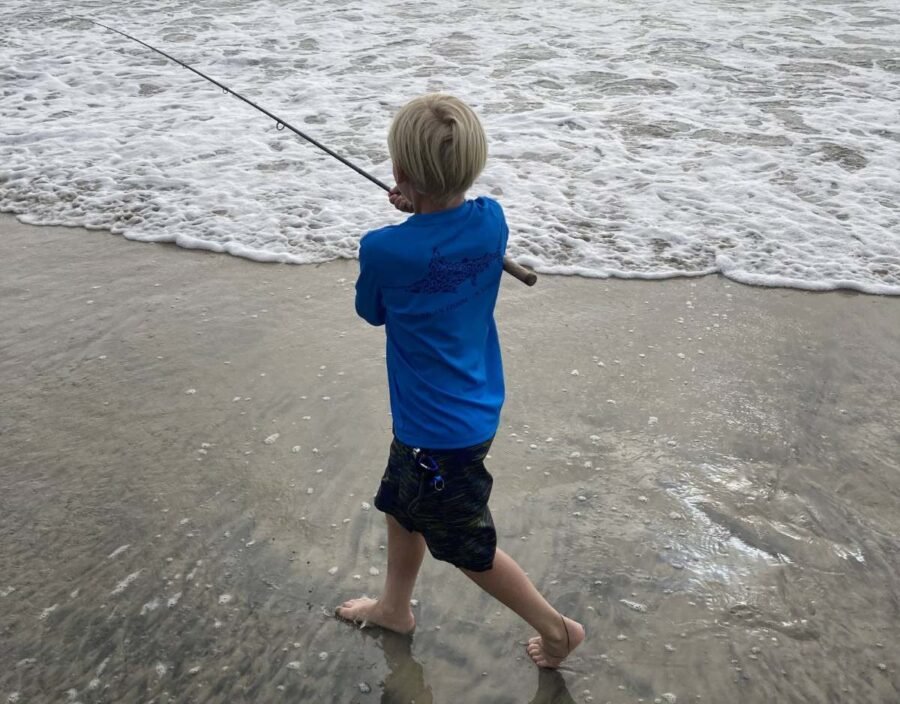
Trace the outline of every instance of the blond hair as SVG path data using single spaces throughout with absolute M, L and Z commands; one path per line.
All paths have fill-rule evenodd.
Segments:
M 480 122 L 472 109 L 459 99 L 449 95 L 434 93 L 415 98 L 401 108 L 394 118 L 388 136 L 389 151 L 394 164 L 402 170 L 416 190 L 440 201 L 464 194 L 482 171 L 486 162 L 487 152 L 486 136 Z

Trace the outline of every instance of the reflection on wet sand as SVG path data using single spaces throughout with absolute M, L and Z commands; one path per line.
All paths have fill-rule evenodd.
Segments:
M 382 682 L 381 704 L 407 704 L 412 701 L 422 704 L 433 704 L 434 699 L 431 687 L 426 684 L 425 672 L 422 666 L 412 655 L 413 636 L 396 634 L 379 629 L 360 629 L 366 638 L 372 638 L 380 644 L 388 671 Z
M 380 646 L 386 663 L 387 671 L 382 683 L 381 704 L 432 704 L 436 701 L 465 701 L 465 692 L 444 692 L 442 697 L 435 699 L 432 689 L 427 683 L 426 671 L 413 655 L 414 637 L 391 633 L 379 628 L 359 630 L 364 638 L 372 640 Z M 557 671 L 540 670 L 536 672 L 537 682 L 537 691 L 528 704 L 574 704 L 574 700 L 568 691 L 563 674 Z
M 574 704 L 574 700 L 569 692 L 562 674 L 556 671 L 540 670 L 538 676 L 538 690 L 534 698 L 528 704 Z

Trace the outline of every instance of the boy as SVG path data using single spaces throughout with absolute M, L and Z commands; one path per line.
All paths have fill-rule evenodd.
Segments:
M 356 299 L 357 313 L 372 325 L 386 325 L 387 365 L 394 433 L 388 463 L 374 505 L 386 514 L 388 533 L 388 569 L 381 599 L 360 598 L 346 602 L 335 610 L 339 617 L 408 634 L 416 627 L 410 600 L 426 546 L 435 558 L 456 565 L 467 577 L 522 617 L 539 632 L 528 644 L 527 652 L 538 667 L 556 668 L 586 637 L 582 625 L 561 615 L 542 597 L 516 562 L 496 546 L 496 535 L 488 503 L 493 480 L 483 464 L 497 429 L 504 391 L 499 341 L 493 315 L 509 231 L 499 204 L 490 199 L 465 200 L 465 194 L 486 164 L 486 139 L 479 120 L 466 104 L 450 96 L 432 93 L 409 102 L 394 118 L 388 139 L 396 185 L 388 197 L 399 210 L 415 213 L 403 223 L 371 231 L 361 240 Z

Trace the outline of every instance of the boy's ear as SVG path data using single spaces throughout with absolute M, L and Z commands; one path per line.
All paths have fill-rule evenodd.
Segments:
M 398 165 L 393 165 L 393 174 L 395 182 L 398 185 L 404 183 L 408 181 L 408 177 L 402 169 Z

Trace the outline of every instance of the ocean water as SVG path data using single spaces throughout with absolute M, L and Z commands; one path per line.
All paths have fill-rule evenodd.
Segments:
M 840 288 L 900 296 L 900 8 L 895 0 L 625 2 L 596 0 L 445 2 L 213 2 L 0 0 L 0 210 L 17 213 L 24 222 L 105 228 L 134 240 L 171 242 L 260 260 L 300 263 L 354 257 L 362 232 L 403 216 L 391 210 L 383 191 L 238 100 L 138 44 L 71 16 L 83 15 L 119 28 L 199 68 L 313 136 L 386 182 L 391 174 L 385 139 L 392 113 L 409 98 L 427 91 L 451 91 L 477 107 L 490 140 L 490 163 L 472 192 L 495 196 L 505 207 L 512 232 L 510 255 L 542 272 L 604 277 L 658 278 L 719 272 L 739 282 L 820 290 Z

